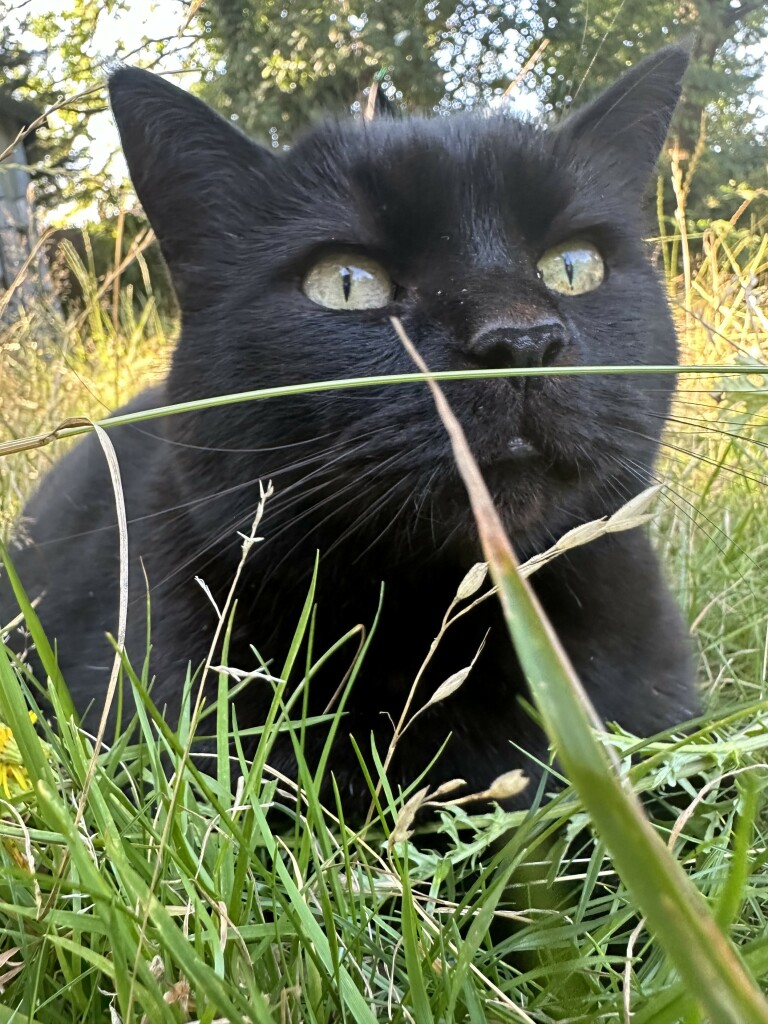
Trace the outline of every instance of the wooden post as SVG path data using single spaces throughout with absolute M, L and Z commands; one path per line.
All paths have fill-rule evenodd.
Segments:
M 0 165 L 0 311 L 0 321 L 7 323 L 17 315 L 20 308 L 29 308 L 42 298 L 56 302 L 51 279 L 44 253 L 39 245 L 31 196 L 31 179 L 24 142 L 20 140 Z M 28 103 L 22 103 L 0 94 L 0 154 L 14 142 L 22 128 L 34 118 L 35 114 Z

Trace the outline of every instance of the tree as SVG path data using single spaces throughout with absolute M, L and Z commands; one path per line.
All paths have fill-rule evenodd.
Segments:
M 31 124 L 55 102 L 51 91 L 35 79 L 35 67 L 44 60 L 44 54 L 30 51 L 19 42 L 20 31 L 13 34 L 7 25 L 0 28 L 0 96 L 16 104 L 20 111 L 27 111 L 23 119 L 26 124 Z M 65 168 L 70 154 L 70 138 L 48 133 L 44 122 L 37 130 L 28 132 L 23 140 L 32 177 L 36 185 L 36 197 L 42 201 L 54 195 L 58 198 L 57 190 L 51 188 L 51 172 Z
M 201 92 L 217 107 L 233 115 L 248 132 L 272 139 L 274 146 L 287 141 L 312 118 L 349 107 L 376 75 L 410 107 L 423 110 L 463 107 L 501 95 L 546 39 L 549 46 L 533 62 L 526 83 L 535 89 L 543 108 L 561 116 L 574 101 L 581 102 L 607 85 L 620 69 L 672 40 L 692 40 L 692 66 L 672 133 L 680 156 L 690 163 L 701 137 L 695 186 L 691 199 L 699 213 L 720 197 L 723 183 L 756 177 L 764 157 L 764 141 L 750 104 L 766 60 L 754 44 L 763 41 L 768 30 L 768 7 L 755 0 L 624 0 L 600 7 L 589 0 L 514 0 L 495 4 L 486 0 L 407 2 L 403 0 L 317 0 L 313 3 L 291 5 L 285 0 L 207 0 L 198 14 L 206 42 L 215 59 L 204 76 Z
M 217 108 L 233 113 L 248 132 L 271 136 L 274 144 L 289 140 L 302 126 L 326 112 L 339 113 L 354 104 L 377 76 L 390 94 L 412 109 L 428 110 L 440 106 L 467 106 L 479 95 L 505 88 L 519 60 L 506 32 L 513 20 L 499 5 L 483 0 L 446 4 L 433 0 L 419 3 L 376 0 L 340 4 L 335 0 L 321 0 L 301 5 L 279 0 L 207 0 L 199 15 L 207 44 L 216 58 L 204 76 L 203 93 Z
M 758 127 L 755 116 L 757 84 L 765 67 L 765 38 L 768 31 L 768 6 L 760 0 L 628 0 L 601 8 L 587 0 L 535 0 L 536 29 L 550 40 L 549 48 L 532 70 L 537 89 L 554 111 L 561 115 L 574 103 L 588 99 L 615 77 L 617 67 L 628 64 L 671 41 L 685 41 L 691 47 L 691 63 L 682 100 L 671 128 L 671 149 L 689 165 L 699 146 L 696 174 L 690 200 L 693 209 L 702 215 L 719 199 L 726 199 L 723 187 L 727 182 L 758 181 L 765 175 L 765 130 Z M 527 40 L 528 52 L 534 52 L 536 34 Z
M 30 199 L 29 186 L 34 176 L 34 164 L 41 160 L 56 160 L 55 147 L 40 132 L 42 109 L 39 96 L 34 102 L 24 96 L 28 82 L 32 56 L 11 34 L 6 25 L 0 29 L 0 164 L 0 319 L 5 320 L 16 315 L 19 306 L 30 305 L 43 293 L 52 294 L 52 284 L 45 257 L 40 247 L 37 222 Z
M 759 130 L 754 103 L 757 79 L 766 66 L 764 42 L 768 27 L 768 6 L 758 0 L 616 0 L 601 7 L 592 0 L 303 0 L 204 0 L 193 4 L 163 0 L 163 22 L 176 18 L 173 29 L 160 39 L 147 36 L 133 53 L 117 39 L 114 52 L 100 52 L 103 21 L 129 23 L 133 0 L 68 0 L 67 10 L 29 21 L 41 40 L 41 50 L 57 54 L 53 68 L 42 58 L 31 63 L 24 88 L 39 99 L 78 96 L 73 106 L 63 108 L 55 142 L 77 170 L 69 179 L 54 175 L 51 182 L 67 197 L 109 194 L 107 167 L 95 165 L 89 125 L 92 114 L 105 108 L 103 87 L 105 62 L 116 57 L 153 68 L 159 61 L 166 70 L 195 69 L 202 79 L 193 88 L 250 133 L 276 146 L 290 142 L 306 124 L 324 115 L 348 111 L 377 77 L 386 93 L 411 110 L 441 111 L 497 101 L 524 72 L 521 89 L 534 92 L 542 109 L 558 115 L 606 85 L 621 68 L 667 42 L 696 35 L 684 100 L 673 128 L 678 153 L 689 168 L 700 137 L 704 142 L 690 203 L 696 214 L 706 215 L 709 201 L 723 201 L 723 186 L 730 181 L 762 183 L 765 131 Z

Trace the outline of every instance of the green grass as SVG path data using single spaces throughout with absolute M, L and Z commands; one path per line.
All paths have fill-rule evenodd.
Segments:
M 31 725 L 26 711 L 37 708 L 39 689 L 20 666 L 0 652 L 0 719 L 13 727 L 20 759 L 35 788 L 0 805 L 0 1022 L 123 1021 L 440 1021 L 604 1021 L 641 1024 L 722 1024 L 702 1011 L 664 949 L 663 924 L 652 938 L 625 883 L 603 844 L 598 820 L 571 788 L 525 812 L 470 815 L 468 807 L 448 803 L 439 810 L 440 852 L 430 850 L 430 834 L 407 842 L 406 795 L 392 795 L 380 770 L 387 751 L 367 753 L 361 768 L 380 791 L 381 811 L 362 832 L 345 827 L 339 807 L 321 807 L 318 780 L 302 765 L 298 808 L 293 784 L 270 773 L 269 750 L 279 729 L 301 734 L 300 697 L 287 707 L 281 682 L 218 676 L 218 700 L 198 726 L 219 744 L 215 772 L 202 774 L 187 752 L 196 717 L 199 676 L 189 681 L 187 711 L 176 734 L 169 731 L 152 705 L 142 667 L 124 666 L 123 682 L 139 692 L 139 742 L 118 739 L 94 755 L 93 741 L 70 724 L 68 699 L 50 654 L 49 697 L 57 714 Z M 764 473 L 768 410 L 762 377 L 684 383 L 670 433 L 663 507 L 651 526 L 698 643 L 710 714 L 698 732 L 643 741 L 618 733 L 612 742 L 624 762 L 633 754 L 631 777 L 655 826 L 756 979 L 768 988 L 768 858 L 765 769 L 768 734 L 768 581 Z M 138 314 L 128 294 L 115 306 L 84 273 L 90 301 L 79 325 L 47 314 L 43 330 L 29 322 L 14 325 L 1 341 L 4 437 L 43 433 L 71 414 L 100 415 L 150 379 L 167 358 L 172 331 L 149 306 Z M 703 265 L 683 301 L 690 312 L 679 318 L 691 361 L 718 363 L 730 358 L 722 333 L 755 359 L 768 352 L 768 334 L 750 309 L 741 278 L 766 279 L 764 234 L 733 238 L 723 229 L 716 262 Z M 230 755 L 229 688 L 271 685 L 276 696 L 253 763 Z M 49 448 L 13 456 L 0 462 L 0 502 L 5 530 L 54 452 Z M 291 671 L 297 680 L 324 652 L 307 653 L 311 618 L 298 623 Z

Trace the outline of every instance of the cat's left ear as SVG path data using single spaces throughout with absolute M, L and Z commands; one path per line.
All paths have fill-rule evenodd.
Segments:
M 619 175 L 623 184 L 643 189 L 652 174 L 667 134 L 672 116 L 681 94 L 682 80 L 690 59 L 689 51 L 684 46 L 670 45 L 646 58 L 633 67 L 594 100 L 568 117 L 557 131 L 559 149 L 562 144 L 568 150 L 592 154 L 598 153 L 609 158 L 611 172 Z
M 381 87 L 381 83 L 375 79 L 362 103 L 364 120 L 369 121 L 384 119 L 395 119 L 398 115 L 398 111 L 392 102 L 388 98 Z

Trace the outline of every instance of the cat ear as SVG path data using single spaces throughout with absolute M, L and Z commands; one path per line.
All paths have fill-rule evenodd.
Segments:
M 644 59 L 620 77 L 616 82 L 583 108 L 570 115 L 558 130 L 558 140 L 571 150 L 610 155 L 610 172 L 620 174 L 624 184 L 643 189 L 654 169 L 667 134 L 672 116 L 680 97 L 682 81 L 691 54 L 684 46 L 670 45 Z
M 256 144 L 199 100 L 156 75 L 140 69 L 127 67 L 117 70 L 109 79 L 110 101 L 135 191 L 157 236 L 183 306 L 185 299 L 211 287 L 213 272 L 209 252 L 215 239 L 231 239 L 240 231 L 246 209 L 263 190 L 274 158 L 272 153 Z
M 398 112 L 395 106 L 386 96 L 378 80 L 374 80 L 363 102 L 363 114 L 366 121 L 385 119 L 394 119 L 398 117 Z

